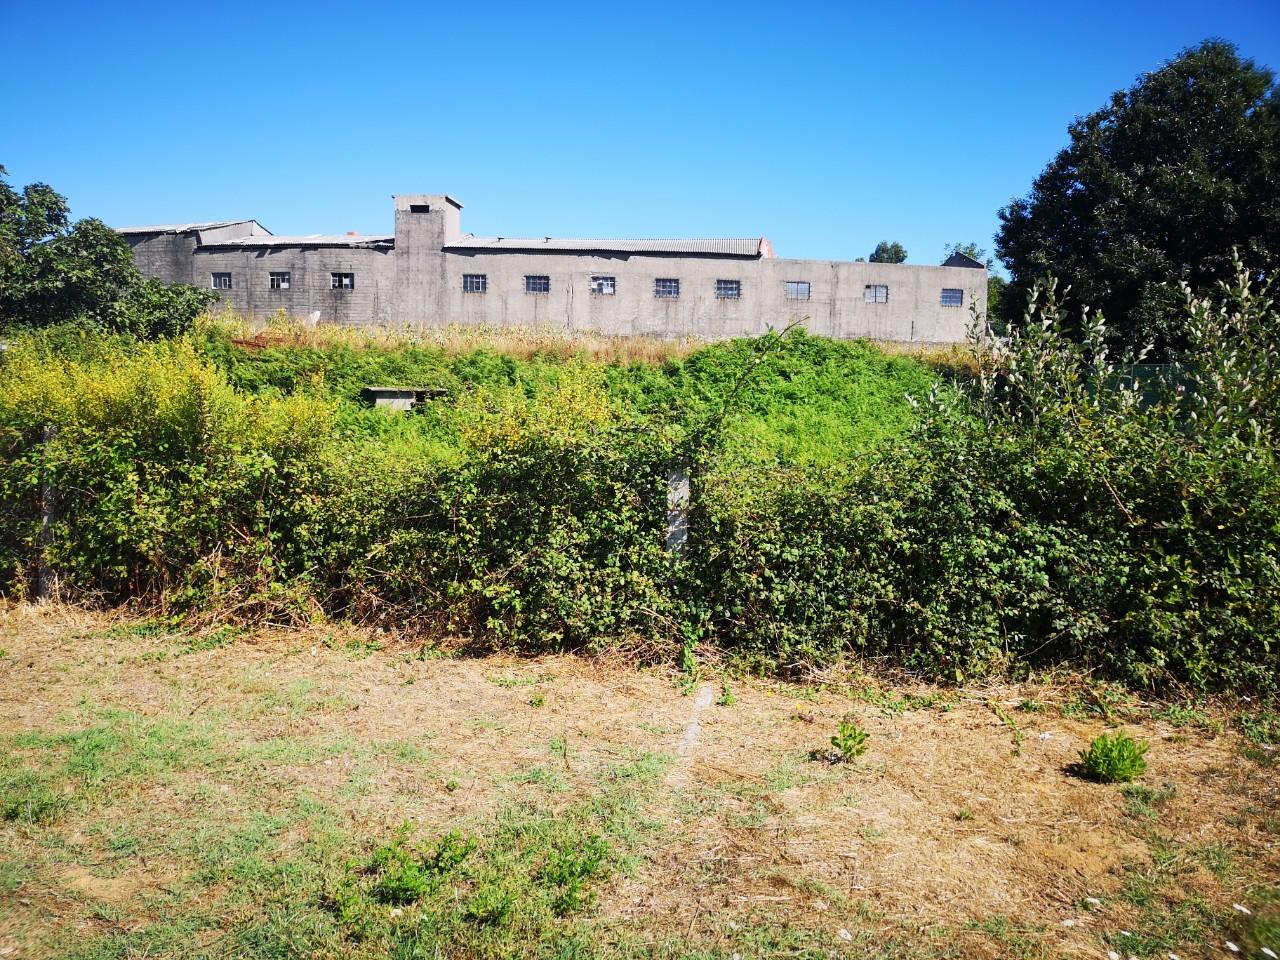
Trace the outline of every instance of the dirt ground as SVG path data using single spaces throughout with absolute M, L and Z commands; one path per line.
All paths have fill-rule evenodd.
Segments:
M 127 716 L 130 730 L 166 730 L 208 761 L 164 765 L 164 737 L 149 733 L 116 788 L 77 801 L 51 823 L 0 822 L 0 956 L 132 955 L 92 946 L 156 920 L 155 902 L 190 872 L 170 834 L 254 814 L 288 811 L 302 793 L 361 836 L 384 836 L 406 822 L 431 832 L 481 822 L 533 794 L 554 806 L 589 795 L 608 766 L 643 755 L 662 759 L 660 778 L 642 795 L 648 831 L 630 867 L 609 878 L 589 912 L 596 930 L 633 932 L 645 943 L 673 934 L 710 956 L 751 956 L 739 935 L 752 929 L 796 930 L 834 955 L 1003 957 L 1226 956 L 1228 940 L 1259 957 L 1280 877 L 1280 777 L 1274 749 L 1238 733 L 1239 706 L 1151 704 L 1078 678 L 1058 678 L 1051 684 L 936 688 L 851 673 L 804 685 L 725 676 L 708 667 L 698 677 L 575 656 L 454 658 L 349 629 L 314 629 L 189 638 L 129 621 L 58 606 L 0 608 L 0 741 L 11 768 L 47 774 L 59 735 Z M 1080 752 L 1095 736 L 1119 728 L 1151 745 L 1139 790 L 1091 782 L 1072 771 Z M 847 715 L 870 733 L 868 752 L 851 762 L 831 762 L 829 738 Z

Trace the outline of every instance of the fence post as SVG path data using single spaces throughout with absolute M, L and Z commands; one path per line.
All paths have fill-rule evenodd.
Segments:
M 49 552 L 53 542 L 54 526 L 57 519 L 57 493 L 47 466 L 42 466 L 41 475 L 41 519 L 37 539 L 39 550 L 34 590 L 36 600 L 42 601 L 48 598 L 53 591 L 54 577 L 49 562 Z M 42 443 L 46 446 L 57 436 L 57 428 L 51 425 L 47 425 L 42 428 Z
M 687 544 L 690 503 L 690 484 L 687 465 L 682 463 L 673 467 L 668 475 L 666 551 L 677 557 L 683 555 Z

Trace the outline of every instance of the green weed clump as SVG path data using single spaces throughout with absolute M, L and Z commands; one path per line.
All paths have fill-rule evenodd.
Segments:
M 457 832 L 448 833 L 434 844 L 414 846 L 409 843 L 407 825 L 394 839 L 374 850 L 364 868 L 364 873 L 374 878 L 369 890 L 371 897 L 379 903 L 389 905 L 403 905 L 420 901 L 433 891 L 453 871 L 465 861 L 475 848 L 475 841 L 464 838 Z
M 1081 766 L 1086 775 L 1100 783 L 1128 783 L 1140 777 L 1147 767 L 1145 755 L 1149 749 L 1148 745 L 1138 742 L 1122 732 L 1103 734 L 1093 740 L 1087 750 L 1081 752 L 1080 757 Z
M 0 820 L 31 824 L 52 822 L 59 817 L 68 804 L 69 796 L 54 789 L 42 777 L 30 772 L 23 772 L 9 775 L 0 775 Z
M 868 749 L 869 733 L 858 725 L 854 720 L 846 718 L 840 721 L 836 734 L 832 736 L 830 741 L 838 759 L 844 762 L 850 762 L 865 753 Z

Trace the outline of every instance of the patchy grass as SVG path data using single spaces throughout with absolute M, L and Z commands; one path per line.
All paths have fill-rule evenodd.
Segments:
M 698 698 L 683 696 L 671 672 L 569 657 L 422 659 L 387 636 L 300 631 L 256 634 L 197 645 L 161 624 L 112 623 L 65 608 L 0 607 L 0 849 L 0 948 L 24 958 L 225 957 L 648 957 L 955 958 L 1203 955 L 1232 940 L 1253 956 L 1276 946 L 1279 803 L 1266 710 L 1256 706 L 1246 721 L 1209 703 L 1139 709 L 1121 692 L 1080 682 L 945 690 L 861 678 L 800 687 L 739 678 L 732 689 L 711 671 L 698 737 L 687 736 Z M 1145 777 L 1124 787 L 1086 782 L 1065 773 L 1085 744 L 1117 727 L 1151 745 Z M 868 733 L 875 747 L 853 764 L 814 764 L 843 718 Z

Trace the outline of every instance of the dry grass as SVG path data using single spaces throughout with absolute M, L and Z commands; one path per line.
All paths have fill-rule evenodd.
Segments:
M 362 631 L 315 629 L 194 638 L 54 606 L 0 611 L 0 736 L 10 766 L 36 771 L 70 799 L 49 821 L 0 823 L 0 947 L 24 956 L 375 956 L 387 943 L 316 932 L 302 920 L 325 917 L 316 881 L 408 820 L 419 833 L 499 834 L 514 809 L 567 819 L 636 758 L 659 758 L 625 787 L 635 810 L 589 818 L 629 857 L 598 884 L 598 897 L 572 926 L 592 956 L 1100 957 L 1113 948 L 1128 956 L 1198 955 L 1230 938 L 1250 944 L 1280 872 L 1280 794 L 1273 757 L 1230 731 L 1231 717 L 1208 706 L 1176 715 L 1084 681 L 939 690 L 850 674 L 817 687 L 715 678 L 684 685 L 670 671 L 574 657 L 448 659 Z M 1069 773 L 1080 748 L 1114 724 L 1153 745 L 1140 791 L 1092 784 Z M 870 751 L 852 764 L 825 760 L 829 737 L 847 714 L 871 733 Z M 487 949 L 436 943 L 440 955 L 533 955 L 536 945 L 515 927 Z M 117 747 L 87 773 L 72 774 L 87 732 Z M 184 934 L 183 917 L 202 919 Z
M 413 346 L 439 349 L 450 355 L 462 355 L 482 349 L 523 360 L 541 356 L 609 363 L 658 363 L 685 357 L 707 342 L 694 338 L 667 339 L 637 336 L 612 336 L 586 331 L 486 326 L 461 326 L 370 329 L 330 324 L 312 324 L 282 312 L 262 320 L 222 311 L 205 321 L 219 326 L 244 345 L 267 347 L 307 347 L 322 350 L 344 347 L 351 349 L 393 349 Z

